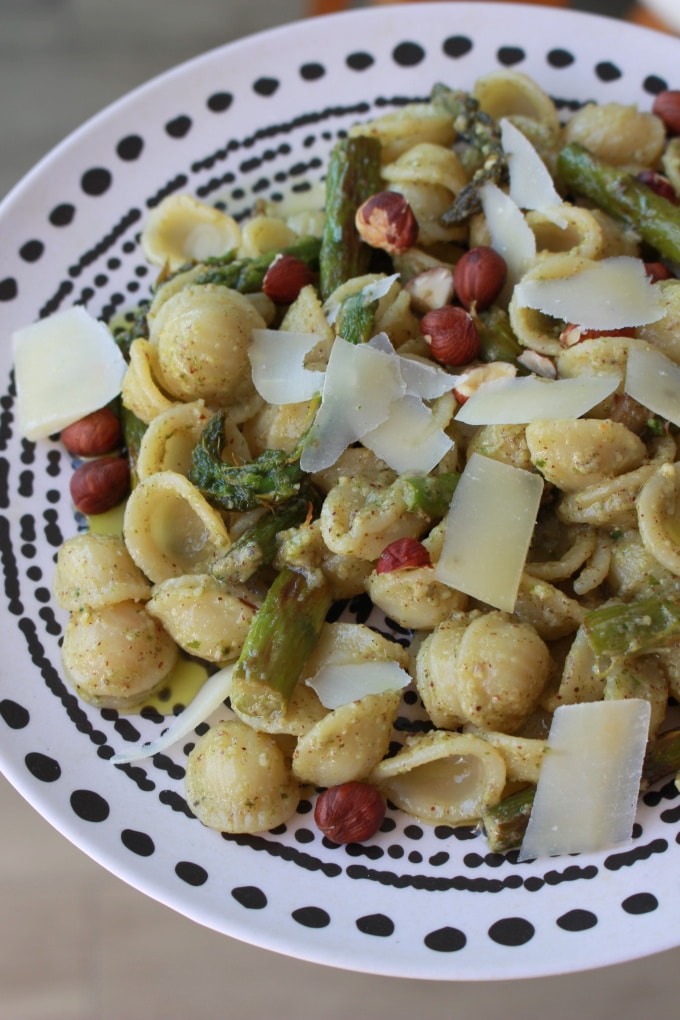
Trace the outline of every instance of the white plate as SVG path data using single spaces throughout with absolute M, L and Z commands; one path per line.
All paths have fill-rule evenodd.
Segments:
M 644 798 L 632 847 L 626 851 L 524 864 L 489 853 L 482 837 L 427 828 L 395 815 L 367 846 L 340 848 L 324 843 L 311 822 L 309 804 L 282 830 L 253 837 L 224 838 L 191 818 L 181 793 L 185 747 L 151 762 L 115 769 L 106 759 L 138 733 L 149 740 L 163 725 L 152 717 L 126 721 L 78 702 L 61 680 L 59 644 L 64 618 L 49 594 L 54 556 L 62 539 L 77 530 L 67 494 L 71 463 L 58 443 L 26 444 L 14 428 L 9 334 L 39 316 L 82 300 L 99 317 L 134 304 L 150 283 L 136 240 L 147 209 L 170 190 L 188 190 L 242 212 L 256 196 L 288 191 L 320 176 L 332 141 L 353 121 L 427 94 L 436 80 L 468 88 L 476 77 L 503 64 L 531 74 L 567 109 L 588 99 L 616 100 L 648 108 L 657 89 L 677 85 L 678 40 L 611 20 L 534 6 L 456 2 L 373 8 L 291 25 L 212 51 L 139 89 L 92 120 L 62 144 L 15 189 L 1 208 L 0 293 L 3 320 L 0 523 L 4 602 L 1 620 L 0 757 L 5 775 L 45 818 L 88 854 L 133 886 L 203 925 L 259 946 L 310 961 L 379 974 L 432 979 L 494 979 L 535 976 L 599 967 L 678 945 L 677 878 L 680 868 L 680 798 L 671 783 Z

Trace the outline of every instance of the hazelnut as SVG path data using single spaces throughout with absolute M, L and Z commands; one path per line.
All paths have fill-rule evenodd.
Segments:
M 459 404 L 463 404 L 475 392 L 488 382 L 504 379 L 514 378 L 517 373 L 516 367 L 508 362 L 499 361 L 486 364 L 473 366 L 470 370 L 466 372 L 456 384 L 453 391 L 455 397 Z
M 263 279 L 262 289 L 266 296 L 276 304 L 291 304 L 298 296 L 303 287 L 313 282 L 313 272 L 307 263 L 293 255 L 280 253 L 274 259 L 268 268 Z
M 416 243 L 419 231 L 417 220 L 407 200 L 399 192 L 385 191 L 375 194 L 366 200 L 357 210 L 355 218 L 355 226 L 361 238 L 372 247 L 384 250 L 391 254 L 404 253 Z
M 320 794 L 315 805 L 314 816 L 315 823 L 328 839 L 337 844 L 361 842 L 370 838 L 379 830 L 385 815 L 386 805 L 382 794 L 370 784 L 357 781 L 350 781 L 328 789 Z
M 657 94 L 652 105 L 652 112 L 663 121 L 665 127 L 668 133 L 674 135 L 680 134 L 680 90 L 664 90 Z
M 487 246 L 478 246 L 470 249 L 459 259 L 454 268 L 454 287 L 457 298 L 465 308 L 480 311 L 492 305 L 504 287 L 507 277 L 507 265 L 502 256 L 492 248 Z
M 388 573 L 404 569 L 425 566 L 431 566 L 431 559 L 428 551 L 423 543 L 413 537 L 406 537 L 394 541 L 385 547 L 378 559 L 375 570 L 377 574 Z
M 431 356 L 437 361 L 446 366 L 457 366 L 467 364 L 479 356 L 480 348 L 480 341 L 477 327 L 471 314 L 461 307 L 450 304 L 425 313 L 420 324 L 421 332 L 430 349 Z
M 84 457 L 100 456 L 116 449 L 122 444 L 122 429 L 120 419 L 110 408 L 104 407 L 87 415 L 63 429 L 61 433 L 61 439 L 67 450 L 75 456 Z
M 85 515 L 94 515 L 103 513 L 118 505 L 128 495 L 130 484 L 129 462 L 126 457 L 103 457 L 83 463 L 71 476 L 70 487 L 71 497 L 76 508 Z
M 673 186 L 667 177 L 655 171 L 649 170 L 645 170 L 637 173 L 637 180 L 641 183 L 650 188 L 654 193 L 676 205 L 678 204 L 678 197 Z
M 453 299 L 454 291 L 453 270 L 444 265 L 432 267 L 421 272 L 406 283 L 405 288 L 410 295 L 412 308 L 417 312 L 423 313 L 450 303 Z
M 652 283 L 655 283 L 664 280 L 673 278 L 673 274 L 669 268 L 661 262 L 645 262 L 645 268 L 646 274 Z

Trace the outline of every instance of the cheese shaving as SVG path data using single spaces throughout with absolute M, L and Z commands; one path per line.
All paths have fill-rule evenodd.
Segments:
M 402 689 L 408 686 L 412 680 L 409 673 L 393 661 L 367 661 L 359 663 L 330 664 L 323 667 L 312 677 L 304 681 L 308 686 L 312 687 L 325 707 L 332 710 L 350 702 L 360 700 L 365 697 Z
M 299 333 L 267 329 L 254 329 L 248 351 L 255 388 L 268 403 L 276 405 L 296 403 L 310 399 L 320 392 L 323 386 L 324 372 L 305 369 L 304 363 L 306 357 L 321 340 L 316 334 Z
M 680 366 L 673 362 L 658 350 L 631 347 L 628 354 L 626 375 L 624 387 L 626 392 L 645 407 L 676 425 L 680 425 Z
M 491 380 L 483 385 L 468 398 L 456 415 L 456 421 L 470 425 L 503 424 L 527 424 L 535 420 L 578 418 L 594 407 L 617 389 L 620 381 L 617 375 L 587 377 L 583 376 L 553 380 L 531 376 Z
M 524 210 L 537 210 L 560 226 L 566 227 L 567 221 L 560 215 L 559 206 L 563 204 L 562 199 L 556 190 L 550 173 L 539 154 L 530 141 L 512 122 L 505 118 L 500 121 L 502 146 L 508 157 L 510 185 L 509 190 L 510 197 L 517 206 Z
M 492 182 L 487 182 L 480 188 L 479 193 L 487 226 L 490 233 L 492 247 L 504 258 L 507 268 L 507 285 L 508 289 L 523 276 L 530 262 L 536 256 L 536 239 L 520 208 L 512 198 Z

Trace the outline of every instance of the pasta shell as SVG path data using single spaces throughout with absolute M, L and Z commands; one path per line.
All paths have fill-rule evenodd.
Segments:
M 88 532 L 79 534 L 65 541 L 59 550 L 53 582 L 53 589 L 56 600 L 62 608 L 73 611 L 85 607 L 96 608 L 125 601 L 145 601 L 151 597 L 151 585 L 132 559 L 122 539 L 117 536 Z
M 370 779 L 390 801 L 408 814 L 430 824 L 447 824 L 453 827 L 477 823 L 486 810 L 499 802 L 506 782 L 506 766 L 502 754 L 489 743 L 474 735 L 435 731 L 412 738 L 394 757 L 383 760 L 373 771 Z
M 141 248 L 149 262 L 174 272 L 190 261 L 198 261 L 225 253 L 240 247 L 241 233 L 237 222 L 230 216 L 187 194 L 179 194 L 166 197 L 148 214 L 141 236 Z

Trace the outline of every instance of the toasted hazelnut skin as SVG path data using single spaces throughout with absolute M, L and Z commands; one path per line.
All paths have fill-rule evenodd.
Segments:
M 76 456 L 85 457 L 101 456 L 120 447 L 122 443 L 122 429 L 120 420 L 110 408 L 105 407 L 91 413 L 63 429 L 61 433 L 61 441 L 68 451 Z
M 303 287 L 313 282 L 313 272 L 307 263 L 293 255 L 281 253 L 276 256 L 267 270 L 263 279 L 262 290 L 276 304 L 291 304 L 298 296 Z
M 379 829 L 385 816 L 386 804 L 382 794 L 372 785 L 358 781 L 350 781 L 323 791 L 317 799 L 314 812 L 315 823 L 328 839 L 337 844 L 360 843 L 372 837 Z
M 377 574 L 387 573 L 409 568 L 424 566 L 431 566 L 431 560 L 430 555 L 425 545 L 417 539 L 410 537 L 398 539 L 386 546 L 377 561 L 375 570 Z
M 502 256 L 492 248 L 487 246 L 476 246 L 464 253 L 454 267 L 454 286 L 456 297 L 465 308 L 480 311 L 490 307 L 498 296 L 506 282 L 507 276 L 507 265 Z
M 680 90 L 663 90 L 657 94 L 652 105 L 652 112 L 663 121 L 668 133 L 672 135 L 680 134 Z
M 383 191 L 370 196 L 357 210 L 355 218 L 355 226 L 361 238 L 372 247 L 384 250 L 391 254 L 403 253 L 415 245 L 418 237 L 419 227 L 416 218 L 408 202 L 399 192 Z
M 644 184 L 661 197 L 666 199 L 677 206 L 678 203 L 678 197 L 669 179 L 656 171 L 650 170 L 644 170 L 637 174 L 637 180 Z
M 477 327 L 471 314 L 462 307 L 455 305 L 446 305 L 428 312 L 423 317 L 420 324 L 421 332 L 430 349 L 431 356 L 441 364 L 448 366 L 458 366 L 470 363 L 478 357 L 480 352 L 480 341 Z
M 84 463 L 71 475 L 70 486 L 70 494 L 76 509 L 87 515 L 95 515 L 103 513 L 118 505 L 128 494 L 130 487 L 130 475 L 127 457 L 102 457 Z

